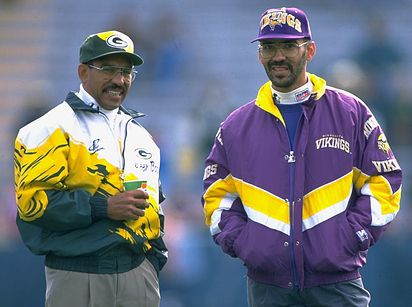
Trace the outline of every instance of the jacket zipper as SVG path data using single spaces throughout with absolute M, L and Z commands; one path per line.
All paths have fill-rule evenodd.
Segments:
M 291 148 L 289 156 L 288 162 L 290 166 L 289 171 L 290 169 L 290 177 L 289 175 L 290 180 L 289 185 L 290 183 L 290 198 L 292 201 L 290 205 L 290 225 L 291 229 L 290 234 L 290 239 L 292 268 L 293 286 L 300 288 L 299 277 L 299 273 L 296 264 L 296 255 L 294 249 L 295 246 L 294 241 L 294 226 L 295 222 L 294 217 L 294 208 L 295 204 L 294 200 L 295 180 L 295 176 L 296 158 L 295 154 L 294 149 L 296 149 L 296 142 L 298 138 L 299 131 L 302 124 L 303 111 L 298 120 L 296 131 L 293 142 L 293 144 L 290 144 Z
M 120 175 L 120 179 L 123 181 L 125 177 L 124 173 L 125 163 L 124 151 L 126 140 L 127 133 L 127 129 L 128 121 L 126 124 L 126 131 L 123 143 L 123 148 L 119 149 L 120 157 L 119 166 L 121 170 Z M 112 136 L 117 144 L 119 145 L 118 142 L 118 140 L 110 124 L 110 122 L 108 118 L 104 113 L 99 110 L 98 112 L 105 118 L 106 122 L 108 125 L 109 129 L 111 132 Z
M 290 193 L 289 195 L 291 202 L 288 199 L 287 201 L 289 205 L 290 223 L 290 246 L 291 260 L 292 278 L 292 282 L 294 287 L 299 287 L 299 280 L 298 271 L 296 265 L 296 257 L 294 249 L 295 244 L 294 243 L 294 204 L 295 206 L 294 197 L 295 173 L 295 166 L 296 158 L 294 150 L 294 143 L 296 143 L 297 135 L 299 131 L 300 125 L 301 125 L 302 115 L 299 118 L 296 131 L 292 145 L 289 141 L 290 147 L 289 155 L 287 155 L 287 161 L 289 165 L 289 181 Z M 289 140 L 287 128 L 285 126 L 285 131 Z
M 131 121 L 132 121 L 136 118 L 140 117 L 142 115 L 138 113 L 134 114 L 130 114 L 131 118 L 127 120 L 126 124 L 125 125 L 125 133 L 123 143 L 123 147 L 121 152 L 122 162 L 121 175 L 121 179 L 124 180 L 125 178 L 124 169 L 125 171 L 125 156 L 126 142 L 128 134 L 128 127 Z M 136 122 L 135 123 L 140 126 L 140 124 Z
M 110 130 L 112 134 L 115 138 L 117 143 L 117 139 L 112 129 L 111 128 L 109 120 L 107 116 L 97 108 L 93 108 L 92 106 L 86 104 L 75 95 L 77 94 L 70 92 L 68 96 L 68 103 L 73 110 L 88 111 L 88 112 L 97 113 L 101 114 L 105 119 L 109 126 Z M 120 155 L 120 177 L 123 181 L 125 177 L 124 173 L 125 165 L 125 149 L 127 133 L 127 127 L 130 122 L 131 121 L 137 118 L 145 116 L 144 114 L 135 111 L 131 109 L 127 109 L 120 105 L 119 110 L 131 117 L 126 123 L 125 136 L 122 149 Z M 140 124 L 136 122 L 136 124 L 140 126 Z
M 290 242 L 291 262 L 292 272 L 293 284 L 295 287 L 299 286 L 297 269 L 296 266 L 296 258 L 294 248 L 294 211 L 294 205 L 295 203 L 293 199 L 291 202 L 287 200 L 289 204 L 290 224 Z M 288 162 L 290 165 L 289 169 L 290 171 L 289 181 L 291 191 L 290 192 L 291 200 L 294 193 L 294 175 L 296 158 L 294 154 L 294 151 L 290 151 L 288 158 Z

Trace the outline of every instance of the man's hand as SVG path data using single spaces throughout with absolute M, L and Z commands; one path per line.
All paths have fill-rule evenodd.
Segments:
M 126 220 L 133 219 L 135 220 L 144 215 L 145 213 L 144 209 L 148 208 L 149 204 L 147 201 L 149 197 L 148 193 L 140 189 L 136 189 L 120 193 L 116 195 L 109 197 L 107 201 L 107 213 L 109 218 L 115 220 Z

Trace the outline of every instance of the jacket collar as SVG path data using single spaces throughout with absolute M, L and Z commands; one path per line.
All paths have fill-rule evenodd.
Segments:
M 257 106 L 280 119 L 285 124 L 282 116 L 277 106 L 273 102 L 271 87 L 271 80 L 262 85 L 258 92 L 258 94 L 255 103 Z M 324 95 L 326 88 L 326 81 L 323 79 L 313 74 L 307 73 L 309 78 L 313 85 L 313 91 L 312 96 L 314 100 L 318 100 Z
M 65 101 L 66 101 L 73 110 L 84 111 L 86 111 L 94 113 L 99 113 L 99 110 L 94 108 L 93 107 L 88 105 L 77 96 L 75 92 L 72 91 L 68 93 L 68 94 Z M 122 112 L 132 117 L 132 118 L 136 118 L 145 116 L 145 114 L 136 111 L 132 109 L 126 108 L 122 106 L 119 107 L 119 112 Z

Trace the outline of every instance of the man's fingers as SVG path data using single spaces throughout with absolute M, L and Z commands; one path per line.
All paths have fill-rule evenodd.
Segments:
M 143 211 L 151 205 L 148 203 L 149 195 L 145 191 L 141 190 L 130 190 L 113 196 L 108 199 L 108 214 L 109 218 L 116 220 L 124 220 L 133 219 L 135 220 L 145 215 L 145 211 Z
M 149 198 L 149 194 L 143 190 L 141 189 L 136 189 L 138 190 L 127 191 L 131 193 L 129 194 L 133 196 L 132 197 L 139 199 L 147 199 Z
M 143 217 L 145 215 L 145 211 L 141 209 L 137 208 L 133 208 L 133 210 L 131 210 L 131 219 L 138 219 L 139 217 Z

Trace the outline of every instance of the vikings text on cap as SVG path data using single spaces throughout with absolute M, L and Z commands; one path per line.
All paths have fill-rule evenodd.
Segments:
M 286 24 L 290 27 L 294 28 L 298 32 L 302 33 L 301 24 L 301 22 L 293 15 L 289 13 L 277 10 L 269 10 L 262 18 L 260 24 L 260 29 L 262 30 L 265 26 L 269 25 L 272 31 L 277 25 L 281 26 Z

